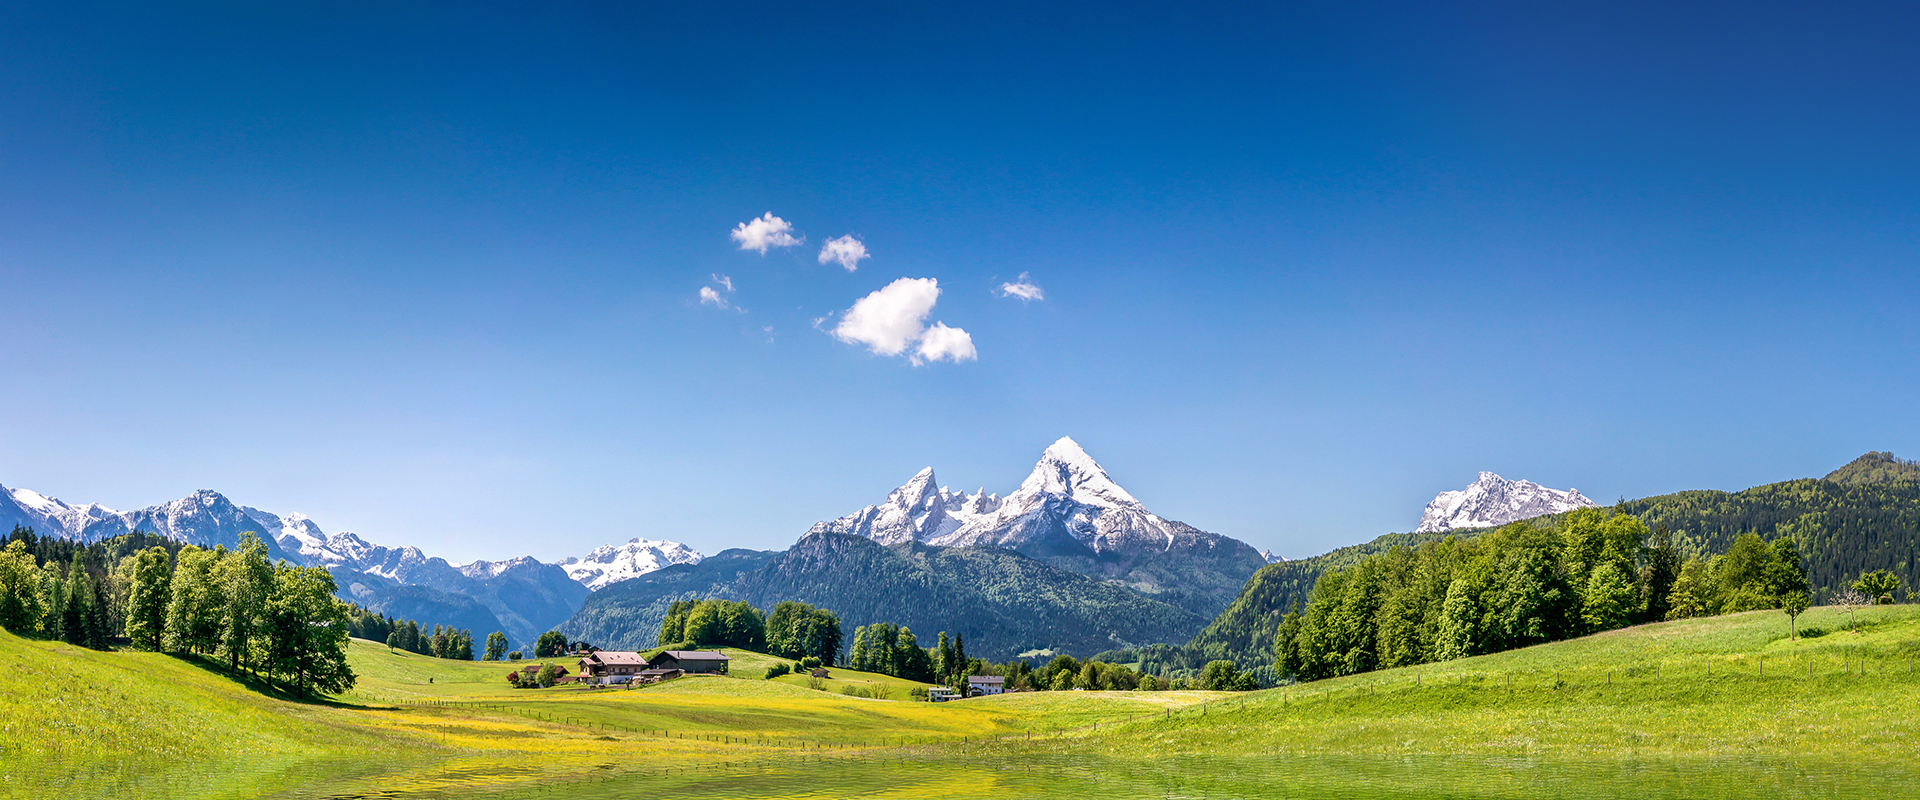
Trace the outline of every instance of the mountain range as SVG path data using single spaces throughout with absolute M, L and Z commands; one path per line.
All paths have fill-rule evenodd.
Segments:
M 1249 576 L 1270 559 L 1244 542 L 1157 516 L 1126 491 L 1070 437 L 1048 446 L 1023 482 L 1005 498 L 980 489 L 968 494 L 939 486 L 932 468 L 922 469 L 880 503 L 813 526 L 785 552 L 727 551 L 704 562 L 671 566 L 597 590 L 561 629 L 572 637 L 608 646 L 653 646 L 658 623 L 674 600 L 718 597 L 768 606 L 781 600 L 799 600 L 837 611 L 847 628 L 878 622 L 901 623 L 926 635 L 944 631 L 965 636 L 975 651 L 999 658 L 1058 651 L 1088 652 L 1189 637 L 1223 608 Z
M 588 580 L 576 580 L 566 568 L 524 557 L 501 562 L 478 561 L 457 566 L 412 547 L 390 547 L 368 543 L 352 532 L 327 533 L 303 514 L 280 515 L 234 503 L 216 491 L 201 490 L 179 500 L 134 511 L 121 512 L 96 504 L 75 506 L 32 490 L 0 486 L 0 529 L 31 528 L 39 534 L 90 543 L 137 531 L 152 532 L 190 545 L 236 549 L 246 531 L 258 535 L 272 559 L 327 568 L 335 577 L 338 596 L 382 615 L 473 630 L 480 637 L 497 630 L 504 632 L 515 646 L 530 646 L 539 634 L 571 616 L 590 592 Z M 698 560 L 699 554 L 675 542 L 652 543 L 667 559 Z M 621 558 L 619 548 L 599 548 L 593 555 L 609 552 L 604 571 L 645 569 Z
M 1068 571 L 1113 582 L 1143 594 L 1209 617 L 1221 611 L 1252 572 L 1269 563 L 1269 557 L 1241 541 L 1157 516 L 1117 484 L 1073 439 L 1063 437 L 1048 447 L 1023 482 L 1005 498 L 979 490 L 971 495 L 938 487 L 932 467 L 923 469 L 881 503 L 811 527 L 808 536 L 826 533 L 857 535 L 885 545 L 913 542 L 939 547 L 989 547 L 1013 550 Z

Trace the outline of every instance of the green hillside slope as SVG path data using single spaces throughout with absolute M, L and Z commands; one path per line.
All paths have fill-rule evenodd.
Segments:
M 1045 745 L 1084 753 L 1128 754 L 1148 740 L 1163 751 L 1275 756 L 1380 754 L 1605 759 L 1648 756 L 1769 758 L 1796 755 L 1907 763 L 1920 757 L 1920 719 L 1908 712 L 1920 678 L 1920 606 L 1883 606 L 1858 612 L 1859 633 L 1850 632 L 1848 614 L 1839 608 L 1815 608 L 1800 619 L 1802 627 L 1821 635 L 1789 639 L 1786 616 L 1770 611 L 1651 624 L 1495 654 L 1272 689 L 1167 716 L 1160 722 L 1122 725 Z

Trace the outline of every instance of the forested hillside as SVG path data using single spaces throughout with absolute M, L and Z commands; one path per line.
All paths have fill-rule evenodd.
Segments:
M 1920 461 L 1900 460 L 1890 452 L 1870 452 L 1825 476 L 1824 480 L 1845 484 L 1868 483 L 1880 483 L 1904 481 L 1920 481 Z
M 1612 510 L 1636 516 L 1652 529 L 1668 528 L 1681 558 L 1724 554 L 1741 535 L 1751 533 L 1768 540 L 1789 534 L 1803 557 L 1816 604 L 1866 571 L 1885 569 L 1900 577 L 1908 588 L 1920 584 L 1920 479 L 1920 465 L 1882 453 L 1869 453 L 1822 479 L 1804 479 L 1765 485 L 1738 492 L 1688 491 L 1624 502 Z M 1305 607 L 1308 593 L 1323 572 L 1351 566 L 1398 546 L 1414 547 L 1444 539 L 1448 534 L 1388 534 L 1365 544 L 1342 548 L 1317 557 L 1271 565 L 1254 574 L 1230 607 L 1184 647 L 1157 648 L 1154 656 L 1176 666 L 1192 666 L 1216 658 L 1230 659 L 1247 666 L 1271 663 L 1273 641 L 1283 614 L 1297 604 Z M 1561 515 L 1533 520 L 1535 527 L 1559 524 Z M 1484 530 L 1452 533 L 1466 539 L 1485 534 Z
M 1920 482 L 1841 483 L 1825 480 L 1806 479 L 1766 485 L 1739 492 L 1690 491 L 1626 502 L 1619 509 L 1642 519 L 1650 526 L 1671 528 L 1678 547 L 1684 555 L 1711 555 L 1725 552 L 1739 536 L 1752 532 L 1768 539 L 1790 535 L 1807 560 L 1808 574 L 1818 603 L 1865 572 L 1884 569 L 1895 573 L 1910 587 L 1920 578 Z
M 731 596 L 733 583 L 743 576 L 763 567 L 780 553 L 732 548 L 708 557 L 696 564 L 676 564 L 610 585 L 590 595 L 573 617 L 556 628 L 574 641 L 585 641 L 604 648 L 646 649 L 658 645 L 657 635 L 674 602 Z
M 1325 571 L 1354 565 L 1369 556 L 1386 552 L 1394 547 L 1413 547 L 1454 536 L 1470 536 L 1477 532 L 1389 533 L 1363 544 L 1340 548 L 1316 557 L 1272 564 L 1255 573 L 1229 607 L 1188 644 L 1186 657 L 1179 659 L 1181 665 L 1190 668 L 1218 659 L 1231 660 L 1244 666 L 1271 662 L 1274 633 L 1285 610 L 1295 605 L 1303 605 L 1316 580 Z
M 1038 649 L 1086 653 L 1141 643 L 1185 640 L 1205 624 L 1205 618 L 1113 584 L 1064 570 L 1015 552 L 993 547 L 942 548 L 911 542 L 888 546 L 854 535 L 816 532 L 758 568 L 729 575 L 716 570 L 703 575 L 716 581 L 700 587 L 691 570 L 670 567 L 684 574 L 670 581 L 627 589 L 630 580 L 596 593 L 561 631 L 608 648 L 650 645 L 671 600 L 714 597 L 745 601 L 766 609 L 787 599 L 834 611 L 848 628 L 884 621 L 899 624 L 926 635 L 945 630 L 965 637 L 973 653 L 998 660 Z M 655 631 L 639 628 L 650 616 Z

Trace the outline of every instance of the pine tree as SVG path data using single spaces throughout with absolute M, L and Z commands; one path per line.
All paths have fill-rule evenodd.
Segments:
M 79 557 L 70 562 L 64 584 L 65 589 L 60 626 L 60 638 L 67 643 L 91 648 L 92 604 L 94 594 L 92 581 Z

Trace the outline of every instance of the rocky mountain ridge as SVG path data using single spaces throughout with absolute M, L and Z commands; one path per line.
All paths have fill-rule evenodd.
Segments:
M 1515 521 L 1597 505 L 1574 489 L 1554 490 L 1527 480 L 1511 481 L 1491 472 L 1482 471 L 1474 482 L 1462 490 L 1441 492 L 1426 506 L 1416 533 L 1495 527 Z

